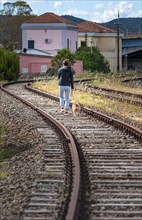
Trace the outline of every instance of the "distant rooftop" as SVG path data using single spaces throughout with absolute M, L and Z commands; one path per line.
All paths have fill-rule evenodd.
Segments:
M 56 55 L 54 53 L 56 52 L 50 53 L 48 51 L 44 51 L 36 49 L 24 49 L 26 50 L 22 49 L 24 50 L 18 50 L 15 52 L 22 54 L 23 54 L 27 55 L 25 54 L 29 55 L 44 56 L 52 57 Z
M 41 15 L 30 19 L 25 22 L 26 23 L 61 23 L 72 24 L 77 25 L 76 23 L 71 21 L 67 19 L 50 12 L 46 12 L 48 13 L 45 13 Z
M 84 32 L 97 33 L 114 33 L 117 31 L 100 25 L 94 22 L 88 21 L 84 21 L 86 22 L 81 22 L 83 23 L 78 24 L 79 30 L 79 32 L 83 32 L 84 34 Z

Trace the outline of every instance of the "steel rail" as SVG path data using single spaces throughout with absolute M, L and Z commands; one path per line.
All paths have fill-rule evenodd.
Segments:
M 82 106 L 82 110 L 88 114 L 92 115 L 97 118 L 115 127 L 121 129 L 119 130 L 124 130 L 128 133 L 132 135 L 137 139 L 142 140 L 142 131 L 137 128 L 130 125 L 120 120 L 118 120 L 114 118 L 102 113 L 89 108 L 89 107 Z M 58 101 L 60 99 L 57 96 L 53 95 L 50 93 L 45 92 L 40 90 L 31 88 L 29 83 L 27 86 L 26 84 L 26 88 L 32 91 L 36 91 L 35 92 L 50 98 L 51 96 L 54 100 Z
M 137 139 L 142 140 L 142 131 L 137 128 L 130 125 L 120 120 L 116 119 L 104 114 L 91 109 L 91 112 L 90 109 L 91 108 L 83 107 L 83 110 L 87 113 L 94 116 L 103 121 L 115 127 L 121 129 L 119 130 L 124 130 L 128 133 L 132 135 Z
M 114 99 L 122 102 L 126 102 L 133 105 L 142 106 L 142 102 L 140 101 L 136 101 L 125 98 L 113 96 L 108 94 L 101 94 L 97 93 L 94 91 L 91 92 L 91 93 L 97 96 L 106 97 L 104 98 Z M 78 88 L 79 91 L 83 91 L 85 89 L 82 89 Z M 114 91 L 114 94 L 116 90 L 112 90 L 111 92 Z M 96 89 L 94 88 L 92 87 L 92 89 Z M 103 88 L 102 91 L 104 91 Z M 88 88 L 90 88 L 89 86 Z M 118 94 L 117 92 L 116 94 Z
M 19 100 L 32 108 L 32 109 L 37 111 L 41 115 L 45 118 L 47 119 L 53 124 L 61 131 L 68 142 L 69 144 L 69 149 L 70 149 L 73 166 L 73 179 L 71 195 L 70 200 L 68 204 L 68 209 L 66 217 L 66 220 L 76 220 L 77 218 L 79 207 L 80 194 L 81 178 L 80 163 L 76 145 L 73 137 L 67 128 L 57 120 L 47 113 L 42 110 L 36 106 L 16 95 L 8 90 L 3 87 L 5 87 L 11 84 L 17 83 L 21 83 L 26 82 L 24 81 L 20 81 L 16 82 L 8 83 L 1 85 L 1 89 L 5 92 Z M 27 82 L 29 82 L 29 81 L 25 81 Z
M 112 92 L 117 94 L 121 94 L 134 97 L 138 98 L 142 98 L 142 95 L 140 94 L 138 94 L 127 92 L 122 91 L 118 90 L 110 89 L 96 86 L 88 85 L 88 88 L 97 89 L 108 92 Z

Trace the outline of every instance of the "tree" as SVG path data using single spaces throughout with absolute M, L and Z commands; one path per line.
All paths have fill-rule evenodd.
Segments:
M 11 81 L 12 80 L 17 80 L 19 77 L 19 57 L 16 53 L 9 50 L 3 49 L 5 48 L 0 48 L 0 61 L 1 59 L 0 66 L 0 79 Z
M 32 14 L 32 10 L 28 4 L 24 1 L 19 1 L 12 3 L 8 2 L 4 4 L 3 5 L 3 10 L 1 10 L 1 13 L 4 15 L 0 17 L 1 21 L 0 26 L 1 42 L 0 43 L 5 47 L 11 49 L 18 49 L 22 47 L 22 36 L 21 25 L 27 20 L 34 16 L 36 16 Z
M 62 65 L 63 60 L 65 59 L 69 59 L 70 61 L 70 65 L 73 65 L 75 62 L 75 57 L 73 53 L 70 53 L 72 52 L 68 49 L 65 48 L 63 49 L 59 51 L 58 51 L 57 55 L 54 57 L 51 63 L 52 69 L 55 71 L 53 72 L 57 72 L 57 71 Z
M 15 14 L 17 15 L 21 15 L 28 16 L 32 14 L 32 10 L 31 7 L 26 3 L 28 2 L 22 1 L 18 1 L 14 3 L 13 2 Z
M 81 47 L 76 51 L 75 56 L 76 60 L 81 60 L 83 61 L 84 69 L 85 70 L 93 72 L 97 71 L 100 72 L 106 73 L 110 72 L 110 67 L 108 61 L 106 61 L 104 57 L 99 51 L 97 48 L 91 48 L 86 46 L 82 46 L 84 47 Z
M 28 16 L 32 14 L 32 10 L 30 6 L 26 3 L 28 2 L 22 1 L 18 1 L 13 3 L 8 2 L 3 4 L 3 8 L 2 13 L 5 15 L 19 15 Z

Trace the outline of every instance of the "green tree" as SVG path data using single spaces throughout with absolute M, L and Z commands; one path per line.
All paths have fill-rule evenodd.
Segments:
M 13 3 L 7 2 L 8 3 L 4 3 L 3 6 L 3 10 L 1 10 L 1 14 L 6 15 L 11 15 L 15 12 L 14 11 Z
M 53 72 L 57 72 L 57 71 L 62 65 L 63 60 L 65 59 L 69 59 L 70 61 L 70 65 L 73 65 L 75 62 L 75 57 L 73 53 L 70 53 L 72 52 L 68 49 L 65 48 L 63 49 L 59 51 L 58 51 L 57 55 L 54 57 L 51 63 L 52 69 L 55 71 Z
M 30 6 L 26 3 L 28 2 L 22 1 L 17 1 L 13 3 L 7 2 L 3 4 L 3 8 L 2 13 L 5 15 L 21 15 L 28 16 L 32 14 L 32 10 Z
M 3 49 L 5 48 L 0 48 L 0 61 L 1 59 L 0 66 L 0 79 L 11 81 L 12 80 L 17 80 L 19 77 L 19 57 L 16 53 L 9 50 Z
M 24 22 L 32 17 L 36 16 L 34 14 L 33 16 L 32 10 L 28 4 L 24 1 L 19 1 L 12 3 L 8 2 L 3 4 L 3 10 L 0 11 L 3 16 L 1 16 L 0 30 L 1 38 L 1 42 L 0 42 L 5 48 L 12 49 L 20 49 L 22 46 L 22 35 L 21 26 Z
M 32 14 L 32 10 L 31 7 L 26 3 L 28 2 L 22 1 L 18 1 L 14 3 L 13 2 L 14 10 L 14 11 L 16 15 L 21 15 L 28 16 Z
M 81 47 L 76 51 L 75 56 L 76 60 L 81 60 L 83 61 L 84 69 L 85 70 L 93 72 L 97 72 L 96 71 L 104 73 L 108 73 L 110 72 L 110 68 L 109 64 L 107 60 L 105 60 L 104 56 L 101 54 L 97 48 L 92 48 L 84 46 L 82 47 Z

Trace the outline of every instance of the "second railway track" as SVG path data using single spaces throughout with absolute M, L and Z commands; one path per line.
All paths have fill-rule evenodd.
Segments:
M 142 134 L 140 130 L 138 135 L 129 135 L 125 130 L 121 131 L 106 123 L 101 121 L 82 111 L 79 116 L 75 117 L 71 114 L 65 116 L 59 113 L 59 105 L 57 101 L 27 90 L 24 87 L 25 83 L 18 83 L 6 87 L 9 91 L 13 91 L 17 95 L 25 100 L 31 102 L 45 112 L 46 112 L 59 121 L 70 131 L 74 138 L 79 156 L 80 160 L 81 174 L 81 186 L 80 184 L 81 192 L 80 200 L 76 202 L 79 203 L 79 211 L 76 215 L 75 219 L 80 220 L 138 220 L 142 219 L 142 146 L 141 142 L 142 138 Z M 41 197 L 39 196 L 38 202 L 34 207 L 34 197 L 29 206 L 34 208 L 36 214 L 33 219 L 27 211 L 25 211 L 24 220 L 32 219 L 36 220 L 46 219 L 50 219 L 50 215 L 47 211 L 52 212 L 52 208 L 47 206 L 45 210 L 44 216 L 38 215 L 38 208 L 45 205 L 43 201 L 41 203 Z M 51 191 L 52 187 L 51 184 L 46 184 L 47 190 Z M 48 166 L 56 166 L 58 171 L 57 165 L 53 161 Z M 40 184 L 44 186 L 44 180 L 40 180 Z M 49 131 L 48 138 L 52 135 Z M 138 140 L 133 137 L 138 136 Z M 55 145 L 55 155 L 57 149 Z M 48 151 L 48 161 L 49 159 L 49 149 Z M 57 174 L 57 179 L 59 182 L 59 177 Z M 48 178 L 49 173 L 46 169 Z M 60 142 L 58 139 L 54 141 Z M 50 147 L 54 149 L 54 145 Z M 62 167 L 61 163 L 58 167 Z M 55 216 L 51 219 L 55 220 Z
M 140 106 L 142 106 L 142 94 L 136 94 L 134 93 L 121 91 L 107 88 L 103 88 L 95 86 L 92 85 L 88 83 L 84 81 L 78 84 L 77 83 L 77 88 L 82 91 L 87 91 L 95 95 L 101 96 L 107 98 L 116 100 L 129 103 L 133 105 Z

